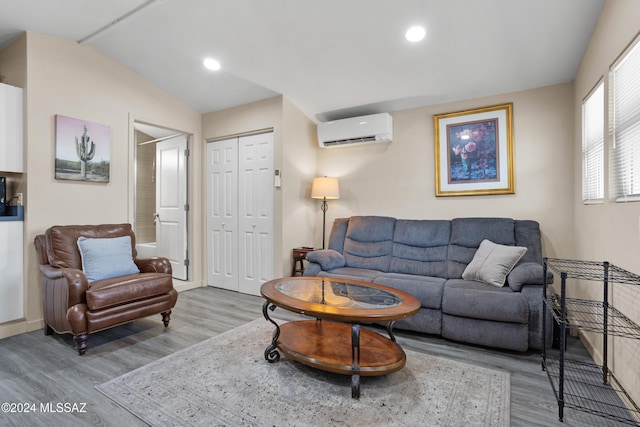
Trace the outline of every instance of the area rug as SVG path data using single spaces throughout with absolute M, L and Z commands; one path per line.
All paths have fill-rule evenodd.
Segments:
M 270 342 L 274 327 L 262 318 L 254 321 L 156 361 L 98 386 L 98 390 L 150 425 L 155 426 L 453 426 L 508 426 L 510 418 L 510 378 L 507 372 L 489 369 L 407 350 L 407 364 L 402 370 L 385 376 L 361 378 L 361 398 L 351 399 L 350 376 L 328 373 L 302 365 L 283 356 L 278 363 L 268 363 L 262 353 Z

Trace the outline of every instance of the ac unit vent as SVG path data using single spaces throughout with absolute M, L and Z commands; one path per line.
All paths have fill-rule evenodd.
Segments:
M 321 147 L 326 148 L 339 147 L 380 142 L 390 142 L 392 139 L 392 117 L 387 113 L 380 113 L 366 116 L 355 117 L 322 123 L 318 124 L 318 142 Z
M 356 138 L 351 138 L 332 141 L 328 141 L 324 142 L 325 147 L 330 147 L 342 145 L 360 144 L 370 142 L 376 142 L 375 134 L 371 136 L 362 137 Z

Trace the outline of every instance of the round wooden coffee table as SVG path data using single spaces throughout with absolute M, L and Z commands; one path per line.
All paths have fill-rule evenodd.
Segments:
M 417 313 L 420 307 L 418 300 L 410 294 L 385 286 L 359 281 L 318 277 L 292 277 L 272 280 L 261 285 L 261 294 L 266 300 L 263 306 L 264 317 L 276 326 L 271 344 L 265 350 L 265 359 L 274 364 L 280 359 L 279 350 L 291 359 L 315 368 L 339 374 L 351 375 L 352 398 L 360 398 L 360 376 L 371 376 L 384 375 L 400 370 L 406 363 L 406 354 L 395 341 L 393 326 L 396 320 L 409 317 Z M 316 318 L 313 320 L 300 320 L 278 325 L 268 314 L 277 307 Z M 388 338 L 372 330 L 361 328 L 362 323 L 387 323 Z

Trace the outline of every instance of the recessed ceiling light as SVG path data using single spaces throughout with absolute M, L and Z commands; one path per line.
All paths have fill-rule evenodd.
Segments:
M 418 26 L 413 26 L 406 31 L 405 36 L 408 41 L 413 42 L 417 42 L 421 40 L 425 37 L 426 33 L 426 31 L 424 27 Z
M 206 58 L 203 63 L 206 68 L 210 70 L 215 71 L 220 70 L 221 66 L 220 62 L 212 58 Z

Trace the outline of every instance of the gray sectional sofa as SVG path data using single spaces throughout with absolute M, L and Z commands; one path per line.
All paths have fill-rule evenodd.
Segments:
M 307 253 L 308 266 L 303 275 L 351 279 L 380 284 L 405 291 L 417 297 L 421 304 L 421 310 L 412 317 L 395 323 L 397 328 L 438 335 L 451 340 L 511 350 L 542 349 L 542 291 L 543 275 L 540 225 L 535 221 L 504 218 L 459 218 L 451 220 L 406 220 L 376 216 L 355 216 L 335 220 L 329 239 L 328 249 Z M 504 286 L 499 282 L 491 284 L 479 280 L 468 267 L 472 262 L 476 268 L 480 262 L 486 270 L 503 269 Z M 495 258 L 485 256 L 493 249 L 511 251 L 511 247 L 524 253 L 512 269 L 501 260 L 493 265 Z M 549 313 L 546 323 L 547 343 L 551 343 L 551 318 Z

